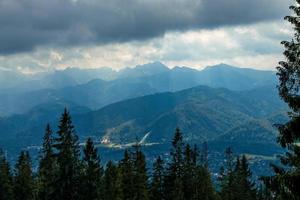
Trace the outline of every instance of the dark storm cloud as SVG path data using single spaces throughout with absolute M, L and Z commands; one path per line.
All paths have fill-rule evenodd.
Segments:
M 286 0 L 76 0 L 0 0 L 0 54 L 11 54 L 19 52 L 29 51 L 38 46 L 68 46 L 94 44 L 114 43 L 135 40 L 144 40 L 162 35 L 168 31 L 181 31 L 200 28 L 208 29 L 223 26 L 245 24 L 281 18 L 288 13 L 287 8 L 289 4 Z

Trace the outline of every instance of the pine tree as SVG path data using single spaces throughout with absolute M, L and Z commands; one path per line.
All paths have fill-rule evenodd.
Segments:
M 160 156 L 156 159 L 156 160 L 153 165 L 153 170 L 151 183 L 150 192 L 150 199 L 153 200 L 163 200 L 164 198 L 164 190 L 165 192 L 164 185 L 164 177 L 165 171 L 164 166 L 164 162 Z
M 104 200 L 122 200 L 123 198 L 121 179 L 121 175 L 120 170 L 112 161 L 109 161 L 106 166 L 106 170 L 105 171 L 103 185 L 104 183 Z
M 180 128 L 177 128 L 172 142 L 172 146 L 171 153 L 170 152 L 171 159 L 170 163 L 168 163 L 167 173 L 165 179 L 166 195 L 166 199 L 169 200 L 182 200 L 184 199 L 183 176 L 183 166 L 184 162 L 183 157 L 183 150 L 184 146 L 182 134 L 179 129 Z
M 221 187 L 220 196 L 221 196 L 223 200 L 233 200 L 234 198 L 234 160 L 233 153 L 231 149 L 232 148 L 227 148 L 225 152 L 225 156 L 226 160 L 225 164 L 225 168 L 222 167 L 220 171 L 220 175 L 219 179 L 221 183 Z
M 13 200 L 13 187 L 11 169 L 10 171 L 10 166 L 3 151 L 0 148 L 0 200 Z
M 15 200 L 30 200 L 34 199 L 34 182 L 31 165 L 31 159 L 28 152 L 26 151 L 22 151 L 19 157 L 15 167 L 14 189 L 14 194 Z
M 202 152 L 199 154 L 197 148 L 196 144 L 192 152 L 193 162 L 194 167 L 193 168 L 193 176 L 191 184 L 191 187 L 193 187 L 193 193 L 191 199 L 196 200 L 200 199 L 203 200 L 213 200 L 218 199 L 218 196 L 213 185 L 211 178 L 210 172 L 208 166 L 208 147 L 206 141 L 203 145 Z M 198 160 L 199 155 L 200 155 L 200 163 Z
M 294 5 L 289 7 L 295 14 L 292 16 L 286 16 L 285 20 L 289 21 L 293 26 L 295 32 L 294 37 L 291 41 L 283 41 L 282 43 L 285 48 L 284 55 L 286 60 L 279 63 L 280 66 L 277 67 L 279 80 L 279 93 L 282 99 L 287 103 L 291 110 L 289 114 L 291 120 L 285 124 L 279 126 L 279 135 L 278 140 L 282 147 L 288 150 L 287 154 L 280 159 L 285 168 L 274 165 L 274 171 L 277 175 L 268 179 L 266 184 L 270 186 L 270 189 L 277 198 L 294 199 L 300 199 L 300 147 L 298 144 L 300 137 L 300 97 L 299 93 L 300 85 L 300 57 L 299 53 L 300 49 L 300 24 L 299 20 L 300 14 L 300 0 L 296 0 Z
M 141 146 L 138 143 L 134 145 L 134 152 L 132 156 L 134 169 L 134 200 L 147 200 L 149 199 L 148 192 L 148 179 L 146 165 L 145 156 L 141 150 Z
M 241 159 L 238 156 L 234 173 L 234 185 L 233 189 L 234 199 L 254 200 L 258 197 L 256 197 L 256 192 L 255 183 L 253 183 L 251 179 L 252 177 L 252 173 L 250 169 L 249 168 L 247 159 L 245 155 L 243 155 Z
M 244 154 L 241 159 L 238 156 L 235 163 L 234 160 L 233 153 L 230 148 L 227 148 L 225 153 L 226 159 L 225 168 L 223 167 L 221 168 L 220 173 L 221 189 L 220 196 L 225 200 L 237 200 L 241 199 L 246 200 L 257 200 L 257 193 L 256 189 L 255 184 L 252 180 L 252 173 L 249 167 L 247 159 Z
M 255 187 L 255 183 L 251 180 L 252 178 L 252 173 L 249 167 L 247 159 L 245 155 L 243 155 L 241 161 L 241 167 L 240 171 L 241 177 L 241 186 L 243 187 L 244 193 L 244 199 L 247 200 L 245 199 L 251 200 L 255 200 L 256 198 L 256 192 L 257 192 Z
M 190 200 L 195 192 L 195 186 L 196 180 L 195 182 L 196 170 L 196 163 L 193 162 L 193 152 L 189 144 L 188 143 L 185 147 L 184 154 L 183 174 L 183 187 L 184 199 L 186 200 Z
M 207 168 L 203 166 L 197 166 L 194 179 L 196 180 L 194 181 L 195 187 L 195 191 L 193 194 L 192 199 L 195 200 L 214 200 L 218 199 L 218 195 L 216 193 L 214 186 L 212 182 L 210 173 L 208 169 L 209 168 Z
M 72 124 L 71 117 L 66 108 L 60 120 L 59 129 L 57 133 L 59 138 L 55 138 L 55 144 L 53 145 L 56 149 L 57 152 L 56 155 L 58 166 L 58 171 L 56 183 L 56 199 L 63 199 L 74 200 L 79 198 L 78 191 L 80 168 L 79 155 L 80 151 L 79 147 L 78 138 L 75 133 L 74 127 Z
M 41 154 L 41 158 L 39 163 L 38 178 L 39 185 L 38 192 L 38 198 L 41 200 L 53 200 L 55 197 L 55 184 L 57 168 L 57 163 L 54 154 L 52 146 L 53 144 L 53 134 L 50 126 L 49 123 L 46 127 Z
M 103 195 L 103 189 L 101 184 L 103 173 L 103 169 L 100 164 L 100 159 L 97 153 L 97 149 L 94 146 L 93 142 L 91 138 L 88 138 L 84 149 L 83 168 L 83 173 L 80 186 L 80 193 L 82 193 L 83 197 L 82 199 L 96 200 L 101 198 Z
M 134 199 L 134 168 L 130 153 L 127 149 L 124 152 L 124 158 L 121 160 L 119 165 L 121 174 L 121 184 L 123 195 L 123 200 L 130 200 Z

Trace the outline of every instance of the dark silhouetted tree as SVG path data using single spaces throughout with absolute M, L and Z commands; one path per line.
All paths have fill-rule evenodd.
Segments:
M 0 148 L 0 200 L 13 200 L 13 187 L 12 176 L 10 168 L 10 166 L 3 151 Z
M 197 166 L 194 179 L 196 180 L 194 181 L 193 181 L 195 185 L 195 190 L 192 197 L 193 200 L 199 200 L 197 199 L 206 200 L 214 200 L 218 199 L 218 196 L 215 190 L 214 186 L 212 182 L 210 173 L 208 169 L 203 166 Z
M 197 167 L 195 162 L 193 162 L 193 151 L 188 143 L 185 147 L 183 155 L 184 155 L 183 172 L 183 178 L 182 176 L 184 199 L 186 200 L 190 200 L 195 192 L 196 183 L 195 179 L 196 173 L 196 169 Z
M 177 128 L 173 139 L 172 142 L 172 146 L 170 156 L 171 160 L 168 164 L 168 166 L 165 178 L 166 198 L 168 200 L 184 200 L 183 171 L 184 161 L 183 157 L 184 145 L 182 133 L 180 132 L 179 128 Z
M 257 192 L 255 187 L 255 183 L 252 182 L 252 173 L 250 169 L 249 168 L 247 159 L 245 155 L 243 155 L 241 159 L 237 157 L 236 168 L 235 166 L 234 177 L 234 186 L 233 190 L 234 190 L 233 194 L 235 195 L 235 199 L 251 200 L 255 200 L 257 198 L 256 196 Z
M 31 159 L 28 152 L 26 151 L 22 151 L 19 157 L 15 167 L 14 188 L 14 196 L 16 200 L 30 200 L 34 199 L 35 195 L 34 194 L 34 182 L 31 165 Z
M 134 199 L 134 190 L 135 192 L 134 183 L 134 166 L 132 161 L 130 152 L 126 149 L 124 152 L 124 158 L 120 161 L 119 165 L 121 174 L 121 184 L 123 195 L 123 199 L 126 200 L 130 200 Z
M 151 182 L 150 191 L 150 199 L 153 200 L 163 200 L 165 195 L 164 194 L 165 189 L 164 188 L 164 174 L 165 176 L 164 162 L 160 156 L 156 159 L 156 160 L 153 165 L 153 169 Z
M 46 127 L 46 128 L 44 136 L 42 149 L 41 154 L 41 158 L 39 163 L 38 178 L 38 198 L 41 200 L 51 200 L 55 199 L 55 184 L 57 169 L 57 163 L 54 154 L 52 146 L 53 144 L 53 134 L 49 124 Z
M 104 183 L 104 195 L 103 193 L 104 200 L 122 200 L 123 198 L 123 193 L 122 189 L 121 176 L 120 169 L 111 161 L 109 161 L 106 166 L 106 170 L 105 171 L 103 185 Z
M 101 184 L 103 173 L 103 169 L 100 164 L 100 159 L 98 155 L 97 150 L 94 146 L 93 142 L 91 138 L 88 138 L 83 151 L 84 152 L 83 163 L 83 169 L 80 187 L 80 193 L 84 196 L 81 198 L 85 199 L 94 200 L 101 199 L 103 195 L 103 187 Z
M 79 198 L 78 193 L 80 189 L 78 188 L 79 184 L 79 176 L 81 167 L 80 166 L 79 157 L 80 151 L 79 147 L 78 138 L 75 133 L 75 130 L 71 120 L 71 117 L 66 108 L 60 120 L 59 127 L 58 133 L 57 131 L 58 136 L 55 140 L 54 146 L 56 149 L 56 155 L 58 166 L 58 171 L 56 183 L 56 194 L 58 199 L 63 199 L 74 200 Z
M 225 152 L 225 156 L 226 160 L 225 163 L 225 167 L 222 167 L 220 171 L 220 175 L 219 179 L 221 188 L 220 195 L 222 198 L 222 200 L 233 200 L 234 198 L 234 165 L 235 165 L 233 153 L 231 149 L 232 148 L 227 148 Z
M 213 184 L 208 166 L 208 146 L 206 142 L 204 142 L 203 145 L 202 152 L 198 153 L 197 146 L 195 146 L 193 151 L 192 152 L 194 163 L 195 166 L 193 179 L 192 183 L 194 188 L 192 198 L 194 200 L 198 199 L 205 200 L 214 200 L 218 199 L 218 195 L 215 189 Z M 200 162 L 198 161 L 198 157 L 200 154 Z
M 146 165 L 145 156 L 142 151 L 141 148 L 140 144 L 136 143 L 133 147 L 134 147 L 134 151 L 132 155 L 134 178 L 134 199 L 137 200 L 147 200 L 149 199 L 148 190 L 148 179 Z
M 296 0 L 294 5 L 289 7 L 294 13 L 294 15 L 285 17 L 285 20 L 289 21 L 293 25 L 294 31 L 294 38 L 290 41 L 283 41 L 282 43 L 285 48 L 284 55 L 286 59 L 280 62 L 278 68 L 277 66 L 279 81 L 279 93 L 282 99 L 287 103 L 291 110 L 289 114 L 290 121 L 285 124 L 279 126 L 279 134 L 278 140 L 282 147 L 287 149 L 289 151 L 281 159 L 282 164 L 286 167 L 273 166 L 275 174 L 277 175 L 265 180 L 270 188 L 276 198 L 289 199 L 300 199 L 300 147 L 298 144 L 300 137 L 300 95 L 299 91 L 300 87 L 300 23 L 299 19 L 300 17 L 300 0 Z

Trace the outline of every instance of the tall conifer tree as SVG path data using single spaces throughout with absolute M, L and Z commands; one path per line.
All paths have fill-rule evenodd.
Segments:
M 234 198 L 234 168 L 235 166 L 233 153 L 231 149 L 232 148 L 227 148 L 225 152 L 225 160 L 226 158 L 225 164 L 225 168 L 222 167 L 220 171 L 220 177 L 219 179 L 221 183 L 221 189 L 220 196 L 221 196 L 223 200 L 233 200 Z
M 184 145 L 182 133 L 180 132 L 179 128 L 177 128 L 173 139 L 172 142 L 172 147 L 170 155 L 171 159 L 170 163 L 168 163 L 167 173 L 165 179 L 166 195 L 166 199 L 169 200 L 182 200 L 184 199 L 183 176 L 183 167 L 184 163 L 183 156 Z
M 10 166 L 3 151 L 0 148 L 0 200 L 13 200 L 13 189 L 12 176 Z
M 299 53 L 300 49 L 300 0 L 295 0 L 295 4 L 289 8 L 295 13 L 290 16 L 286 16 L 284 19 L 291 23 L 294 29 L 294 38 L 290 41 L 283 41 L 282 43 L 285 48 L 284 55 L 286 59 L 280 62 L 278 68 L 277 66 L 279 81 L 279 85 L 278 87 L 281 98 L 287 103 L 291 110 L 289 114 L 290 121 L 285 124 L 279 126 L 279 134 L 278 140 L 282 147 L 287 149 L 288 151 L 285 156 L 281 158 L 282 164 L 286 166 L 284 167 L 273 166 L 276 175 L 269 179 L 267 184 L 273 192 L 273 194 L 279 198 L 288 199 L 300 199 L 300 148 L 299 144 L 300 138 L 300 96 L 299 92 L 300 88 L 300 57 Z
M 192 186 L 190 187 L 193 187 L 193 194 L 191 199 L 196 200 L 200 199 L 203 200 L 214 200 L 218 199 L 218 196 L 215 189 L 213 184 L 208 166 L 208 146 L 206 142 L 204 142 L 203 145 L 202 152 L 198 153 L 197 147 L 196 144 L 192 152 L 193 162 L 194 167 L 193 172 Z M 198 160 L 199 154 L 200 156 L 200 163 Z
M 28 152 L 26 151 L 22 151 L 19 157 L 15 167 L 14 189 L 14 194 L 15 200 L 30 200 L 34 199 L 35 195 L 34 194 L 34 182 L 31 165 L 31 159 Z
M 184 157 L 183 172 L 183 176 L 182 181 L 183 179 L 183 185 L 184 199 L 187 200 L 191 200 L 193 195 L 195 192 L 196 182 L 195 178 L 196 174 L 196 164 L 197 163 L 193 162 L 193 151 L 188 143 L 185 147 L 184 152 Z
M 252 182 L 252 173 L 248 165 L 247 157 L 244 154 L 241 159 L 238 156 L 236 163 L 235 169 L 234 172 L 234 176 L 233 191 L 234 199 L 238 199 L 239 198 L 247 200 L 255 200 L 257 197 L 257 192 L 255 187 L 255 183 Z
M 123 195 L 121 179 L 121 173 L 119 168 L 111 161 L 109 161 L 106 166 L 104 177 L 104 182 L 103 180 L 104 188 L 104 195 L 103 193 L 104 200 L 121 200 L 123 199 Z
M 134 199 L 134 189 L 135 191 L 134 184 L 134 166 L 132 161 L 130 152 L 126 149 L 124 152 L 124 158 L 121 160 L 119 165 L 121 174 L 121 184 L 123 195 L 123 200 L 130 200 Z
M 153 200 L 163 200 L 165 195 L 164 192 L 165 192 L 164 183 L 164 174 L 165 176 L 164 162 L 160 156 L 156 159 L 156 160 L 153 165 L 153 169 L 151 182 L 150 191 L 150 199 Z
M 58 136 L 55 140 L 54 146 L 56 149 L 56 154 L 58 166 L 58 171 L 56 183 L 56 193 L 58 199 L 63 199 L 74 200 L 79 198 L 78 191 L 79 193 L 79 182 L 80 166 L 79 157 L 80 151 L 79 147 L 78 138 L 75 133 L 75 130 L 71 120 L 71 117 L 66 108 L 60 120 L 59 127 L 58 133 L 57 131 Z
M 38 186 L 38 198 L 41 200 L 51 200 L 55 199 L 55 184 L 57 168 L 57 163 L 54 154 L 52 144 L 53 146 L 53 133 L 49 124 L 47 124 L 43 141 L 43 144 L 41 154 L 41 158 L 39 163 L 38 180 L 39 185 Z
M 91 138 L 88 138 L 83 151 L 84 152 L 83 163 L 83 172 L 80 186 L 80 193 L 82 193 L 84 199 L 94 200 L 101 199 L 102 199 L 103 195 L 103 189 L 101 183 L 103 175 L 103 168 L 102 168 L 100 163 L 100 159 L 98 155 L 97 150 L 94 146 L 94 144 Z
M 192 196 L 192 199 L 195 200 L 201 199 L 202 200 L 214 200 L 218 199 L 218 196 L 215 190 L 214 186 L 212 182 L 210 173 L 208 169 L 202 166 L 197 166 L 194 179 L 195 188 L 194 192 L 195 191 Z
M 149 199 L 148 190 L 148 178 L 147 173 L 145 156 L 142 151 L 141 149 L 141 145 L 137 143 L 137 144 L 134 145 L 134 151 L 132 157 L 133 161 L 134 183 L 134 200 L 147 200 Z

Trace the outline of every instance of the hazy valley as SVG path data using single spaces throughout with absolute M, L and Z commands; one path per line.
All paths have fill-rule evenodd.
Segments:
M 73 121 L 81 141 L 91 136 L 101 148 L 104 153 L 104 159 L 117 159 L 115 153 L 138 140 L 144 143 L 146 152 L 153 157 L 168 150 L 175 128 L 179 127 L 182 131 L 187 142 L 198 144 L 208 142 L 211 154 L 221 154 L 227 146 L 231 146 L 238 153 L 246 153 L 251 155 L 272 157 L 281 150 L 276 143 L 277 132 L 273 125 L 287 120 L 286 114 L 287 106 L 279 99 L 276 87 L 276 77 L 274 72 L 239 68 L 222 64 L 215 66 L 208 67 L 200 71 L 186 67 L 176 67 L 171 69 L 157 62 L 118 71 L 114 71 L 108 68 L 91 70 L 71 68 L 46 74 L 26 75 L 18 75 L 20 83 L 14 86 L 12 91 L 2 87 L 0 105 L 1 115 L 0 124 L 1 134 L 0 145 L 10 153 L 12 159 L 22 149 L 26 148 L 36 153 L 41 145 L 45 124 L 50 123 L 55 131 L 58 118 L 66 106 L 71 112 Z M 9 81 L 2 78 L 2 82 Z

